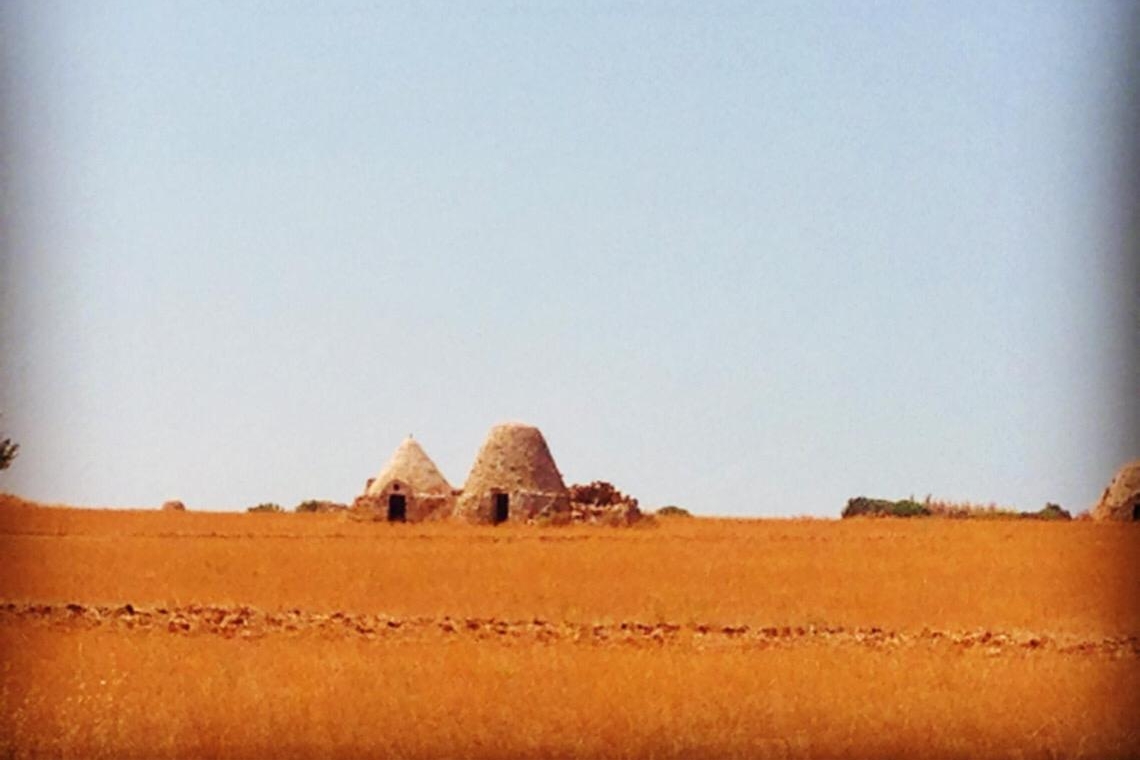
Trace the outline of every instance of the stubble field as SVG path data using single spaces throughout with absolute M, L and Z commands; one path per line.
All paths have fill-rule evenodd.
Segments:
M 1133 757 L 1140 754 L 1140 580 L 1135 570 L 1140 526 L 1020 521 L 810 521 L 662 520 L 656 528 L 551 528 L 360 524 L 335 515 L 265 515 L 72 510 L 6 506 L 0 510 L 0 750 L 4 756 L 145 757 L 382 756 L 401 757 L 869 757 Z

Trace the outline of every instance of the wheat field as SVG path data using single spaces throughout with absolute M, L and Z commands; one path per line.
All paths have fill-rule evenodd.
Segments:
M 228 514 L 40 508 L 5 502 L 0 509 L 0 670 L 0 749 L 5 757 L 290 757 L 379 755 L 389 757 L 1136 757 L 1140 753 L 1140 579 L 1135 572 L 1140 526 L 1022 521 L 770 520 L 668 519 L 646 528 L 396 525 L 352 522 L 340 515 Z

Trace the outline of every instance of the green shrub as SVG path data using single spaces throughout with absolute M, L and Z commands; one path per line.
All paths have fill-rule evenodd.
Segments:
M 1044 507 L 1036 512 L 1031 512 L 1023 513 L 1023 517 L 1034 519 L 1047 520 L 1060 520 L 1065 521 L 1073 519 L 1071 514 L 1060 506 L 1054 503 L 1047 503 Z
M 863 516 L 908 517 L 930 516 L 931 511 L 927 506 L 912 499 L 893 501 L 882 499 L 875 499 L 861 496 L 849 499 L 841 515 L 844 518 Z
M 692 517 L 692 514 L 688 510 L 678 506 L 672 505 L 660 507 L 655 513 L 656 515 L 662 517 Z
M 848 500 L 841 516 L 845 518 L 861 516 L 894 517 L 919 517 L 932 516 L 955 519 L 967 519 L 998 520 L 1023 518 L 1046 520 L 1073 520 L 1069 512 L 1054 503 L 1049 503 L 1036 512 L 1019 512 L 1011 508 L 993 505 L 985 506 L 966 503 L 956 504 L 934 500 L 928 496 L 924 502 L 918 502 L 913 497 L 897 501 L 869 498 L 860 496 Z
M 268 503 L 261 503 L 255 506 L 247 508 L 247 512 L 252 513 L 280 513 L 284 511 L 282 507 L 275 503 Z
M 314 500 L 310 499 L 302 502 L 295 507 L 294 511 L 297 513 L 313 513 L 322 511 L 322 502 L 318 500 Z
M 924 505 L 911 499 L 896 501 L 892 506 L 890 512 L 891 516 L 902 517 L 929 516 L 931 513 L 930 509 Z
M 841 514 L 841 518 L 846 518 L 862 516 L 882 516 L 888 514 L 893 503 L 883 499 L 875 499 L 861 496 L 849 499 Z

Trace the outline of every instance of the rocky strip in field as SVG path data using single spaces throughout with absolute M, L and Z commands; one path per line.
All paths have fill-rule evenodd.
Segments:
M 150 607 L 67 604 L 0 604 L 0 625 L 28 623 L 83 629 L 95 628 L 188 635 L 215 635 L 231 638 L 255 639 L 271 635 L 317 634 L 332 637 L 360 637 L 368 639 L 384 637 L 425 638 L 471 637 L 483 640 L 517 640 L 543 643 L 570 642 L 600 645 L 728 644 L 762 648 L 815 644 L 886 649 L 933 645 L 951 650 L 976 650 L 992 656 L 1014 652 L 1053 651 L 1069 654 L 1140 658 L 1140 636 L 1124 635 L 1082 639 L 1071 635 L 1010 631 L 944 631 L 934 630 L 906 631 L 822 625 L 780 625 L 762 626 L 628 621 L 597 623 L 544 620 L 506 620 L 493 618 L 431 617 L 396 618 L 383 615 L 341 612 L 323 613 L 302 610 L 266 611 L 246 606 L 189 605 L 174 607 Z

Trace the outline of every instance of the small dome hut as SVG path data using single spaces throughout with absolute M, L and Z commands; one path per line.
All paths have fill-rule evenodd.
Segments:
M 555 464 L 543 435 L 536 427 L 518 423 L 507 423 L 493 426 L 477 455 L 456 506 L 456 516 L 472 522 L 496 524 L 509 521 L 520 522 L 541 516 L 554 518 L 568 517 L 570 508 L 569 493 Z
M 1101 520 L 1128 521 L 1140 521 L 1140 459 L 1122 466 L 1103 493 L 1101 498 L 1090 514 L 1094 519 Z
M 379 474 L 367 482 L 365 492 L 354 504 L 354 509 L 370 511 L 375 519 L 385 519 L 391 522 L 413 522 L 449 516 L 454 508 L 454 496 L 451 486 L 420 445 L 410 435 L 397 449 Z

